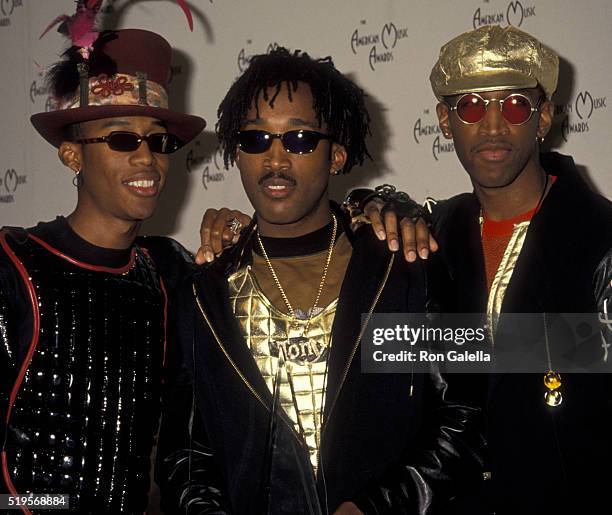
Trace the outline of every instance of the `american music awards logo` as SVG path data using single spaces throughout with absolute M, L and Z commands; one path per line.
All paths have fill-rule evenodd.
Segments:
M 391 21 L 383 24 L 380 29 L 370 30 L 366 27 L 367 23 L 366 20 L 361 20 L 359 26 L 352 33 L 350 39 L 350 46 L 353 54 L 363 53 L 367 53 L 368 63 L 371 70 L 375 71 L 377 67 L 394 61 L 396 49 L 401 42 L 408 37 L 408 29 L 398 23 Z
M 18 174 L 15 169 L 11 168 L 6 170 L 4 174 L 0 174 L 0 203 L 8 204 L 15 202 L 15 195 L 19 187 L 20 186 L 26 184 L 27 180 L 27 176 Z
M 44 81 L 41 77 L 37 79 L 33 80 L 30 86 L 29 91 L 29 96 L 32 104 L 36 103 L 38 97 L 48 97 L 48 88 Z
M 42 98 L 44 98 L 44 112 L 55 111 L 58 107 L 58 100 L 52 95 L 48 86 L 45 81 L 45 69 L 37 63 L 34 62 L 38 70 L 36 76 L 31 82 L 28 93 L 31 103 L 35 104 Z M 35 109 L 39 111 L 39 108 Z
M 248 67 L 251 60 L 254 55 L 262 53 L 269 53 L 273 50 L 279 46 L 277 42 L 273 42 L 269 43 L 264 51 L 251 51 L 252 39 L 248 39 L 245 47 L 241 48 L 238 54 L 237 59 L 237 66 L 240 73 L 244 72 Z
M 454 153 L 454 145 L 452 140 L 447 140 L 443 135 L 438 123 L 438 120 L 434 110 L 432 117 L 431 110 L 428 108 L 423 110 L 423 115 L 417 118 L 413 127 L 413 137 L 415 142 L 420 145 L 426 143 L 431 145 L 431 152 L 435 161 L 439 160 L 441 154 Z
M 18 7 L 22 7 L 22 0 L 0 0 L 0 27 L 6 27 L 11 25 L 11 17 L 14 11 Z
M 196 173 L 201 167 L 201 179 L 204 189 L 207 190 L 210 183 L 219 183 L 225 181 L 225 171 L 221 147 L 217 147 L 213 153 L 206 152 L 200 139 L 196 139 L 187 153 L 186 158 L 186 169 L 188 173 Z
M 502 2 L 494 2 L 497 4 L 503 4 L 498 8 L 492 8 L 490 0 L 483 0 L 484 5 L 476 8 L 472 18 L 472 23 L 474 30 L 485 25 L 503 25 L 501 26 L 511 25 L 515 27 L 521 27 L 526 19 L 536 16 L 536 5 L 524 3 L 519 0 L 513 0 L 504 5 Z
M 567 142 L 570 135 L 582 134 L 587 133 L 591 130 L 591 126 L 597 117 L 597 112 L 601 110 L 607 109 L 607 97 L 594 95 L 590 90 L 582 90 L 568 104 L 555 105 L 555 120 L 557 123 L 560 119 L 561 133 L 563 139 Z

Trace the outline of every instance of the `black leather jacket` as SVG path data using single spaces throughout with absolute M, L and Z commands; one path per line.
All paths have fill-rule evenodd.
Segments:
M 612 419 L 612 374 L 564 374 L 562 378 L 563 404 L 551 410 L 543 401 L 543 370 L 541 374 L 504 374 L 491 378 L 484 411 L 488 446 L 487 471 L 491 471 L 491 480 L 485 482 L 483 492 L 470 502 L 469 515 L 485 513 L 530 515 L 543 512 L 574 513 L 594 513 L 608 502 L 609 480 L 599 472 L 600 464 L 612 461 L 612 440 L 609 435 Z M 609 323 L 601 325 L 602 333 L 583 336 L 582 346 L 587 344 L 603 357 L 602 339 L 612 342 L 612 203 L 589 189 L 571 158 L 557 153 L 541 154 L 542 167 L 557 179 L 531 222 L 519 257 L 503 301 L 499 325 L 502 331 L 505 313 L 598 313 L 602 322 L 607 316 Z M 455 283 L 458 298 L 467 312 L 484 312 L 487 300 L 484 260 L 478 219 L 480 206 L 474 194 L 466 193 L 441 202 L 434 211 L 434 221 L 441 254 Z
M 448 503 L 481 476 L 483 444 L 480 428 L 480 414 L 471 388 L 463 384 L 451 385 L 436 369 L 427 374 L 362 374 L 360 370 L 360 332 L 362 312 L 423 312 L 434 293 L 442 289 L 444 273 L 437 270 L 435 260 L 410 265 L 388 252 L 384 243 L 377 240 L 368 227 L 354 235 L 345 227 L 354 249 L 341 290 L 333 328 L 334 345 L 330 356 L 319 471 L 315 479 L 321 506 L 312 506 L 303 495 L 305 481 L 300 472 L 311 470 L 306 453 L 290 427 L 277 419 L 273 450 L 269 440 L 271 395 L 244 341 L 228 301 L 227 275 L 250 259 L 251 230 L 246 230 L 239 244 L 224 258 L 202 269 L 181 288 L 174 314 L 178 343 L 172 348 L 168 366 L 174 371 L 168 381 L 159 447 L 156 477 L 162 493 L 162 505 L 166 513 L 332 513 L 344 501 L 353 501 L 364 513 L 452 513 Z M 271 452 L 280 464 L 281 473 L 269 473 Z
M 70 513 L 142 513 L 146 507 L 153 436 L 158 427 L 165 334 L 166 291 L 170 292 L 183 264 L 187 266 L 189 258 L 179 245 L 166 238 L 138 239 L 147 246 L 133 245 L 130 262 L 128 250 L 122 266 L 89 262 L 71 252 L 70 244 L 61 249 L 35 235 L 36 230 L 13 229 L 0 231 L 0 436 L 3 470 L 0 493 L 24 494 L 28 492 L 70 494 Z M 46 230 L 56 237 L 69 225 L 63 220 L 44 225 L 54 228 Z M 97 251 L 107 259 L 111 251 L 87 244 L 91 257 Z M 160 274 L 162 268 L 169 271 L 163 281 Z

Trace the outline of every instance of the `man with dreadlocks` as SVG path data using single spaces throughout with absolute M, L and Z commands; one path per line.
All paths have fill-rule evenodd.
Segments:
M 165 39 L 150 31 L 132 29 L 102 32 L 85 51 L 75 43 L 50 74 L 50 83 L 60 103 L 58 110 L 34 115 L 31 122 L 41 135 L 58 150 L 60 161 L 74 173 L 78 204 L 71 214 L 29 229 L 7 228 L 0 231 L 0 436 L 2 448 L 2 474 L 0 493 L 9 493 L 23 505 L 28 493 L 45 494 L 35 507 L 49 505 L 80 513 L 143 513 L 146 508 L 152 446 L 161 407 L 161 380 L 165 349 L 167 292 L 175 281 L 173 277 L 189 259 L 178 243 L 166 238 L 136 239 L 141 222 L 152 215 L 166 179 L 169 165 L 168 155 L 199 134 L 205 124 L 203 119 L 170 110 L 167 103 L 171 48 Z M 51 498 L 47 495 L 69 494 L 69 499 Z
M 171 375 L 162 422 L 156 477 L 162 492 L 162 506 L 167 513 L 313 514 L 400 513 L 429 513 L 446 508 L 446 500 L 455 494 L 460 481 L 479 478 L 481 441 L 477 428 L 478 411 L 462 400 L 437 371 L 426 374 L 361 374 L 360 367 L 361 315 L 377 312 L 425 312 L 427 271 L 436 261 L 408 263 L 398 258 L 368 229 L 353 233 L 344 214 L 328 198 L 329 176 L 349 171 L 368 156 L 365 140 L 370 125 L 362 90 L 335 69 L 331 59 L 313 60 L 308 54 L 279 47 L 266 55 L 257 55 L 220 104 L 217 129 L 226 164 L 237 163 L 245 190 L 256 212 L 252 222 L 232 249 L 216 261 L 201 268 L 180 290 L 175 311 L 179 340 L 171 355 Z M 427 293 L 440 289 L 438 283 L 430 282 Z

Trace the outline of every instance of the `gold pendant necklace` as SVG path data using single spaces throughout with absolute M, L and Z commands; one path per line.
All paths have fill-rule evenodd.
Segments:
M 282 370 L 285 370 L 288 385 L 290 389 L 293 406 L 295 410 L 298 429 L 306 450 L 310 453 L 306 440 L 306 434 L 300 416 L 300 411 L 298 401 L 296 396 L 292 374 L 287 366 L 287 357 L 282 347 L 279 348 L 278 362 L 276 376 L 274 383 L 273 391 L 277 393 L 280 387 Z M 308 339 L 308 332 L 314 312 L 318 305 L 326 279 L 331 261 L 332 256 L 337 233 L 337 228 L 338 224 L 336 216 L 332 213 L 333 228 L 330 242 L 321 278 L 314 303 L 308 314 L 308 318 L 302 332 L 301 343 L 306 343 Z M 294 321 L 298 320 L 294 310 L 278 277 L 264 246 L 260 236 L 259 231 L 255 234 L 267 266 L 281 295 L 289 314 Z M 321 402 L 319 414 L 319 420 L 322 424 L 329 361 L 326 360 L 323 388 L 321 392 Z M 316 477 L 317 470 L 317 466 L 313 464 L 313 471 Z M 320 452 L 320 444 L 316 443 L 317 452 Z M 312 367 L 312 363 L 306 363 L 309 369 Z M 276 394 L 272 396 L 276 399 Z
M 546 313 L 543 313 L 544 323 L 545 346 L 548 365 L 548 370 L 545 374 L 543 379 L 544 385 L 546 389 L 544 397 L 546 404 L 551 407 L 558 407 L 563 401 L 563 397 L 560 388 L 562 386 L 561 375 L 553 370 L 549 346 Z M 546 194 L 549 182 L 549 175 L 546 173 L 544 185 L 543 189 L 533 214 L 538 213 Z M 484 214 L 481 206 L 478 219 L 481 237 L 483 236 L 484 218 Z
M 548 339 L 548 330 L 546 317 L 546 313 L 543 313 L 544 329 L 545 345 L 547 358 L 548 370 L 543 379 L 546 390 L 544 397 L 546 404 L 551 407 L 557 407 L 562 403 L 563 399 L 560 388 L 562 384 L 561 375 L 553 370 Z

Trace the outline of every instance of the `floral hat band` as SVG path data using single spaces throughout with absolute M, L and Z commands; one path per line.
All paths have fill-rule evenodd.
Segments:
M 139 105 L 168 109 L 168 94 L 162 85 L 146 79 L 146 74 L 140 72 L 137 76 L 121 73 L 110 76 L 103 74 L 89 78 L 87 82 L 82 81 L 74 96 L 61 102 L 58 106 L 59 110 L 70 109 L 88 106 L 109 106 L 114 105 L 118 106 Z M 81 98 L 81 87 L 87 83 L 87 97 Z

